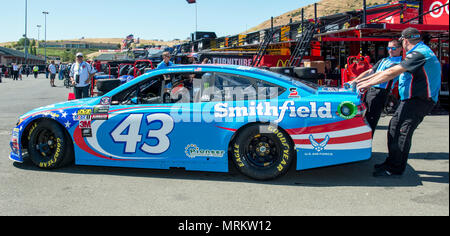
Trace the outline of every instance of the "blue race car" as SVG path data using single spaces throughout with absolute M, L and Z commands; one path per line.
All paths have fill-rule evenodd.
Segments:
M 27 157 L 40 168 L 51 169 L 68 165 L 74 161 L 78 165 L 110 166 L 159 169 L 182 168 L 192 171 L 228 172 L 230 159 L 239 171 L 252 178 L 260 180 L 274 179 L 286 173 L 291 166 L 295 165 L 297 170 L 302 170 L 365 160 L 371 157 L 372 141 L 371 130 L 364 118 L 365 109 L 356 93 L 350 90 L 333 88 L 323 88 L 282 75 L 251 67 L 216 65 L 188 65 L 152 71 L 114 89 L 102 96 L 59 103 L 35 109 L 21 116 L 12 134 L 10 159 L 21 163 Z

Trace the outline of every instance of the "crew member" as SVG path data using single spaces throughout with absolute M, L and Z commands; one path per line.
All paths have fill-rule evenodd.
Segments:
M 170 53 L 166 51 L 162 53 L 163 60 L 157 67 L 157 69 L 164 69 L 174 65 L 175 64 L 170 61 L 171 58 Z M 165 94 L 170 94 L 170 90 L 172 89 L 172 81 L 169 75 L 164 75 L 165 85 L 164 94 L 163 96 L 167 96 Z
M 75 99 L 76 98 L 77 99 L 89 97 L 89 92 L 90 84 L 91 80 L 95 73 L 95 69 L 89 64 L 83 60 L 83 54 L 81 53 L 77 53 L 76 56 L 76 62 L 71 66 L 70 73 L 70 77 L 71 81 L 74 86 Z
M 401 176 L 404 172 L 406 168 L 409 153 L 411 146 L 411 142 L 414 131 L 432 109 L 437 102 L 441 84 L 441 67 L 438 59 L 431 49 L 423 43 L 421 34 L 416 28 L 408 28 L 403 31 L 399 40 L 407 52 L 406 57 L 400 64 L 384 71 L 374 74 L 370 79 L 358 84 L 358 89 L 366 90 L 375 85 L 389 81 L 400 75 L 399 80 L 399 92 L 401 101 L 396 111 L 389 124 L 388 137 L 388 145 L 389 155 L 384 163 L 375 166 L 375 172 L 372 174 L 376 177 L 389 176 Z
M 386 102 L 386 100 L 391 90 L 394 86 L 398 79 L 398 77 L 390 81 L 375 85 L 369 89 L 366 93 L 364 97 L 364 102 L 367 108 L 366 119 L 370 126 L 372 130 L 372 136 L 374 135 L 377 125 Z M 398 40 L 393 40 L 388 43 L 388 51 L 389 57 L 384 58 L 379 61 L 370 69 L 366 71 L 361 74 L 353 81 L 350 83 L 360 83 L 368 79 L 370 75 L 379 72 L 383 71 L 391 67 L 400 63 L 402 59 L 402 46 Z
M 163 60 L 157 67 L 157 69 L 162 69 L 175 65 L 170 61 L 171 57 L 169 52 L 163 52 L 162 55 Z

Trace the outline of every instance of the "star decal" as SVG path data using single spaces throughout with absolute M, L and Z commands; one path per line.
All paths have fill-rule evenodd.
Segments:
M 67 128 L 70 128 L 71 124 L 72 125 L 68 120 L 65 124 L 66 129 Z

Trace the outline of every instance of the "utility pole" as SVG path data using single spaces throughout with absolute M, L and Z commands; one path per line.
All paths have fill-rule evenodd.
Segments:
M 45 64 L 47 64 L 47 55 L 46 51 L 47 47 L 47 37 L 46 39 L 47 35 L 47 15 L 50 13 L 46 11 L 41 12 L 44 14 L 45 20 L 45 35 L 44 48 L 45 60 Z
M 196 0 L 195 7 L 196 23 L 195 22 L 196 25 L 195 32 L 199 31 L 198 30 L 198 13 L 197 4 L 198 4 Z

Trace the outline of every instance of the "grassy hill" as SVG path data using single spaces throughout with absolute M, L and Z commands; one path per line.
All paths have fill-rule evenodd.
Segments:
M 363 8 L 363 0 L 322 0 L 317 2 L 318 3 L 317 10 L 317 17 L 332 15 L 337 13 L 355 10 Z M 301 20 L 301 9 L 303 8 L 304 10 L 305 19 L 310 19 L 314 18 L 314 3 L 306 6 L 287 12 L 279 16 L 274 17 L 274 26 L 279 26 L 288 24 L 292 18 L 293 22 Z M 268 20 L 250 29 L 243 33 L 258 31 L 263 29 L 270 28 L 271 24 L 270 16 Z M 367 6 L 371 6 L 385 4 L 393 1 L 391 0 L 366 0 Z

